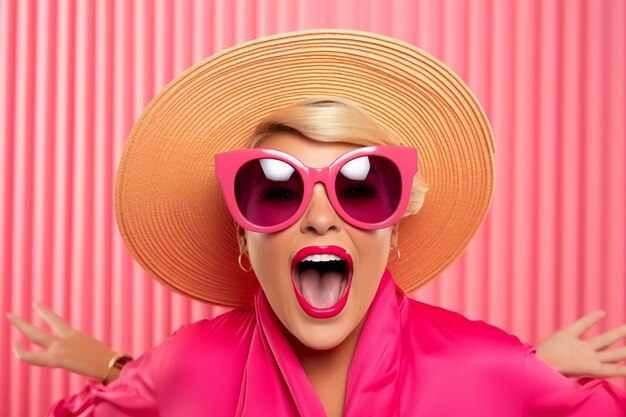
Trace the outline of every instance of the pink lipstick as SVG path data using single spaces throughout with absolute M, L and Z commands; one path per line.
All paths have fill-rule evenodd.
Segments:
M 310 246 L 301 249 L 296 253 L 292 260 L 291 270 L 292 282 L 298 302 L 305 313 L 314 318 L 330 318 L 339 314 L 346 305 L 351 286 L 353 267 L 353 260 L 349 253 L 343 248 L 336 246 Z

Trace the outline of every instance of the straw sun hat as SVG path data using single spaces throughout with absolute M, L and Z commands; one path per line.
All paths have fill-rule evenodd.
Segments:
M 479 227 L 488 209 L 494 185 L 494 147 L 492 133 L 482 108 L 462 80 L 443 64 L 414 46 L 395 39 L 371 33 L 340 30 L 313 30 L 276 35 L 244 43 L 215 54 L 184 72 L 164 88 L 152 101 L 134 126 L 124 150 L 116 182 L 116 214 L 122 236 L 134 257 L 150 274 L 169 287 L 197 299 L 228 306 L 241 306 L 250 302 L 259 285 L 253 273 L 243 272 L 238 265 L 238 248 L 234 223 L 226 208 L 214 172 L 213 158 L 216 153 L 248 147 L 249 137 L 258 121 L 272 111 L 307 97 L 321 95 L 342 97 L 355 101 L 379 123 L 408 146 L 417 148 L 421 175 L 430 188 L 420 214 L 402 220 L 398 241 L 403 257 L 391 270 L 397 283 L 406 293 L 429 281 L 457 258 Z

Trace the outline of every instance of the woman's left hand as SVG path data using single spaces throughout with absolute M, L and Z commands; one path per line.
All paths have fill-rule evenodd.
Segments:
M 582 334 L 604 317 L 605 313 L 601 311 L 596 311 L 581 318 L 574 323 L 552 334 L 543 340 L 536 346 L 538 357 L 564 375 L 570 377 L 579 377 L 586 376 L 604 378 L 626 376 L 626 366 L 618 363 L 626 358 L 626 346 L 613 349 L 608 349 L 612 344 L 626 337 L 626 324 L 588 340 L 582 339 Z

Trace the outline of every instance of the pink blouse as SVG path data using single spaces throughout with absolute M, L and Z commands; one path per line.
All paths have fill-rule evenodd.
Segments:
M 626 416 L 626 394 L 603 380 L 594 380 L 581 384 L 566 378 L 537 359 L 532 347 L 494 327 L 479 321 L 471 321 L 456 313 L 411 300 L 396 287 L 388 271 L 383 278 L 361 333 L 348 376 L 344 416 L 392 416 L 441 417 L 478 416 L 485 417 L 594 416 L 611 417 Z M 107 386 L 93 382 L 78 394 L 54 404 L 48 416 L 159 416 L 163 417 L 238 416 L 285 416 L 324 417 L 325 413 L 320 402 L 283 333 L 282 328 L 262 292 L 258 293 L 253 306 L 183 327 L 162 344 L 124 367 L 119 379 Z

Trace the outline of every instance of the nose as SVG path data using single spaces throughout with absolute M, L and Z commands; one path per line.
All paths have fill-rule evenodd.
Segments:
M 316 184 L 313 189 L 311 199 L 307 208 L 302 217 L 301 226 L 301 232 L 312 232 L 321 235 L 323 235 L 331 231 L 336 231 L 340 230 L 340 219 L 329 200 L 325 189 L 322 184 Z

